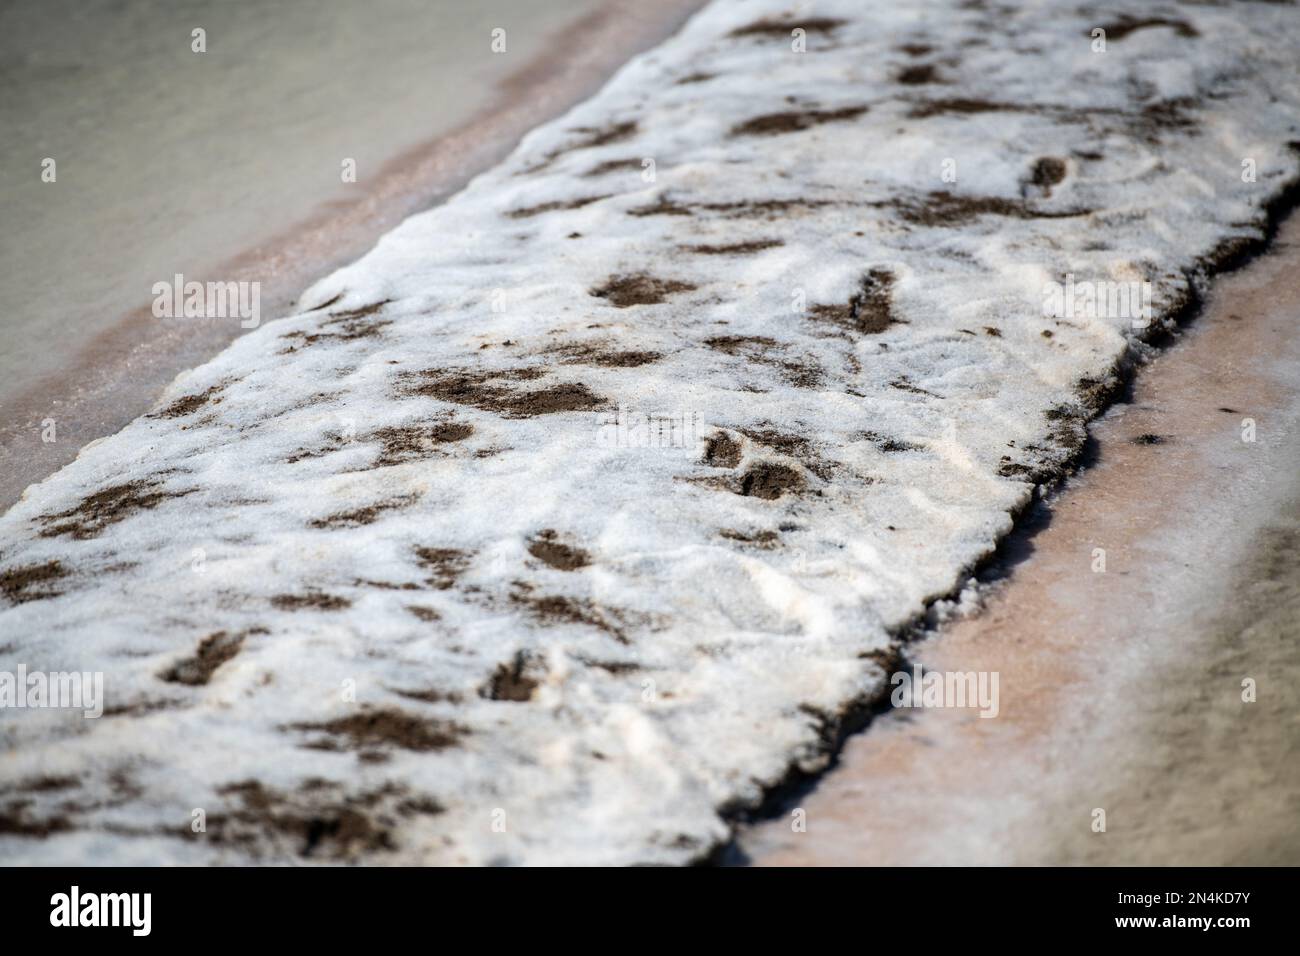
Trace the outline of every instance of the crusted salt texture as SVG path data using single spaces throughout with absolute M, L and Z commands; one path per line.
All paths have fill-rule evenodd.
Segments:
M 1185 305 L 1206 264 L 1262 234 L 1268 206 L 1296 176 L 1299 34 L 1294 7 L 1261 3 L 1087 10 L 1040 4 L 825 2 L 801 7 L 754 0 L 710 5 L 670 42 L 630 63 L 597 97 L 527 137 L 512 157 L 441 207 L 407 220 L 365 257 L 307 292 L 302 313 L 264 326 L 175 383 L 162 405 L 34 488 L 0 522 L 0 670 L 103 671 L 108 710 L 96 721 L 66 710 L 4 711 L 0 853 L 7 861 L 120 863 L 321 860 L 452 863 L 687 862 L 727 837 L 722 811 L 755 801 L 793 765 L 816 766 L 827 719 L 883 686 L 894 634 L 990 551 L 1039 481 L 1068 461 L 1134 332 L 1128 318 L 1046 317 L 1041 292 L 1046 281 L 1150 280 L 1160 315 Z M 647 446 L 648 431 L 609 423 L 623 415 L 676 418 L 666 447 Z M 1108 29 L 1106 52 L 1093 52 L 1094 27 Z

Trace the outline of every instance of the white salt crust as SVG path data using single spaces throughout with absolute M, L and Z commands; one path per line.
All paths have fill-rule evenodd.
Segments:
M 818 2 L 713 2 L 669 42 L 629 63 L 595 98 L 529 135 L 510 159 L 442 206 L 405 221 L 363 258 L 305 293 L 302 313 L 265 325 L 174 383 L 158 412 L 87 448 L 0 518 L 0 670 L 103 671 L 108 712 L 96 721 L 67 710 L 0 710 L 0 858 L 13 863 L 685 863 L 727 839 L 726 808 L 754 802 L 792 766 L 817 767 L 824 719 L 881 689 L 893 636 L 990 553 L 1039 479 L 1059 469 L 1134 331 L 1128 318 L 1046 317 L 1044 282 L 1150 280 L 1158 314 L 1178 308 L 1224 242 L 1261 238 L 1268 206 L 1297 175 L 1299 15 L 1287 4 L 1124 5 L 1128 16 L 1038 4 Z M 699 422 L 684 447 L 635 447 L 600 424 L 615 408 Z M 594 293 L 636 274 L 656 278 L 663 302 L 620 306 Z M 201 683 L 165 679 L 203 671 L 215 648 L 238 648 Z M 570 410 L 524 416 L 530 392 Z M 807 52 L 792 52 L 789 27 L 806 26 Z M 1106 52 L 1093 52 L 1092 28 L 1109 26 Z

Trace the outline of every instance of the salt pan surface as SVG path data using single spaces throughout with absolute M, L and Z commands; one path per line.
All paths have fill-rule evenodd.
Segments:
M 97 722 L 65 710 L 4 710 L 0 850 L 7 861 L 132 863 L 277 861 L 687 863 L 727 838 L 725 810 L 754 802 L 792 766 L 817 767 L 826 725 L 850 703 L 881 691 L 897 634 L 992 550 L 1038 483 L 1065 467 L 1137 338 L 1130 316 L 1045 315 L 1043 286 L 1063 280 L 1152 282 L 1156 330 L 1187 306 L 1210 267 L 1264 235 L 1269 208 L 1297 179 L 1300 36 L 1294 7 L 1262 3 L 1113 10 L 1032 4 L 822 2 L 795 11 L 772 0 L 710 4 L 673 40 L 630 63 L 597 97 L 527 137 L 512 157 L 443 206 L 405 221 L 364 258 L 305 293 L 302 313 L 264 326 L 177 381 L 159 410 L 89 448 L 0 518 L 0 669 L 104 671 L 107 711 Z M 609 428 L 620 411 L 691 423 L 666 444 Z

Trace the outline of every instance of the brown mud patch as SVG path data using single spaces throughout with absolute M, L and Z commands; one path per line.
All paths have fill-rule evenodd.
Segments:
M 704 340 L 704 345 L 729 355 L 752 357 L 756 354 L 760 354 L 770 349 L 779 348 L 779 343 L 770 337 L 762 336 L 727 335 L 714 337 Z
M 628 210 L 627 214 L 636 217 L 643 217 L 659 215 L 680 216 L 689 216 L 693 215 L 690 207 L 674 201 L 665 194 L 658 197 L 653 203 Z
M 782 464 L 770 462 L 756 462 L 747 469 L 740 479 L 736 493 L 746 497 L 754 497 L 766 500 L 777 500 L 787 493 L 796 494 L 806 488 L 806 483 L 802 475 L 795 469 Z
M 719 536 L 726 539 L 768 550 L 776 547 L 780 542 L 779 534 L 771 530 L 765 530 L 753 532 L 743 532 L 731 529 L 720 529 Z
M 362 749 L 376 747 L 389 747 L 418 752 L 430 752 L 439 751 L 456 745 L 466 731 L 450 722 L 432 720 L 391 708 L 366 710 L 324 722 L 305 722 L 289 725 L 287 729 L 322 734 L 306 746 L 312 749 L 329 750 Z
M 430 797 L 410 794 L 404 787 L 389 783 L 378 789 L 348 796 L 338 792 L 339 785 L 326 780 L 307 781 L 293 794 L 277 791 L 252 779 L 224 786 L 217 792 L 239 804 L 208 816 L 206 833 L 198 834 L 182 831 L 184 838 L 207 841 L 219 846 L 235 845 L 256 857 L 270 851 L 277 842 L 288 840 L 300 857 L 345 860 L 370 853 L 396 850 L 396 819 L 439 814 L 445 809 Z
M 809 17 L 782 19 L 766 18 L 736 29 L 728 35 L 733 38 L 750 37 L 754 36 L 774 38 L 790 38 L 793 30 L 802 29 L 808 34 L 829 34 L 846 24 L 845 20 L 827 17 Z
M 512 219 L 528 218 L 554 211 L 579 209 L 591 204 L 610 198 L 609 194 L 566 200 L 546 202 L 538 205 L 509 211 L 505 215 Z
M 590 290 L 591 295 L 608 301 L 617 308 L 626 308 L 639 305 L 650 305 L 663 303 L 670 296 L 695 290 L 696 285 L 676 280 L 658 278 L 644 273 L 610 277 L 604 285 Z
M 140 717 L 181 706 L 181 702 L 176 700 L 141 697 L 130 702 L 104 707 L 103 717 Z
M 1034 164 L 1031 171 L 1030 183 L 1043 189 L 1050 195 L 1051 188 L 1064 180 L 1068 169 L 1066 162 L 1058 157 L 1041 157 Z
M 552 529 L 546 529 L 539 532 L 527 545 L 528 553 L 556 570 L 567 571 L 578 570 L 591 564 L 590 554 L 585 550 L 562 542 L 557 532 Z
M 53 834 L 69 832 L 79 828 L 72 815 L 112 807 L 119 807 L 142 796 L 144 792 L 121 768 L 111 773 L 95 787 L 93 800 L 84 790 L 79 800 L 63 798 L 53 813 L 38 817 L 34 815 L 32 794 L 58 794 L 79 788 L 82 781 L 73 777 L 45 775 L 0 788 L 0 835 L 43 839 Z
M 550 626 L 569 624 L 584 625 L 596 628 L 623 644 L 630 643 L 625 633 L 624 615 L 613 609 L 599 606 L 590 600 L 559 595 L 535 596 L 532 592 L 532 586 L 522 582 L 517 582 L 510 601 L 539 623 Z
M 976 115 L 994 112 L 1036 113 L 1046 109 L 1032 104 L 1010 103 L 959 97 L 925 100 L 914 104 L 908 115 L 911 119 L 924 119 L 944 115 Z
M 699 204 L 698 208 L 708 211 L 721 213 L 732 218 L 763 218 L 774 220 L 801 210 L 825 207 L 833 203 L 829 200 L 798 198 L 789 199 L 760 199 L 705 203 Z
M 752 441 L 769 449 L 797 460 L 816 476 L 825 480 L 831 476 L 834 466 L 819 455 L 810 440 L 803 436 L 786 433 L 770 427 L 742 428 L 738 430 Z
M 194 489 L 179 491 L 162 490 L 159 481 L 148 479 L 138 479 L 102 489 L 88 496 L 77 505 L 67 511 L 40 516 L 36 520 L 44 525 L 40 533 L 40 537 L 53 537 L 65 534 L 79 540 L 97 537 L 106 527 L 126 519 L 141 511 L 153 509 L 164 501 L 192 494 Z
M 0 836 L 11 836 L 40 839 L 44 839 L 52 834 L 67 832 L 73 829 L 72 821 L 62 814 L 38 818 L 31 816 L 30 809 L 33 801 L 25 799 L 7 801 L 0 809 Z
M 80 786 L 80 782 L 78 778 L 70 776 L 60 776 L 46 775 L 18 782 L 13 788 L 16 792 L 29 793 L 42 793 L 59 792 L 76 788 Z
M 415 502 L 419 496 L 409 495 L 337 513 L 321 518 L 314 519 L 308 523 L 310 527 L 323 530 L 360 527 L 374 523 L 385 513 L 407 507 Z
M 584 134 L 584 138 L 568 149 L 573 150 L 595 148 L 625 141 L 635 135 L 638 130 L 638 123 L 634 119 L 613 124 L 607 127 L 599 129 L 587 128 L 577 128 L 572 131 Z
M 415 552 L 418 565 L 431 574 L 426 583 L 437 590 L 449 590 L 468 567 L 472 554 L 461 550 L 448 548 L 416 547 Z
M 777 363 L 787 382 L 795 387 L 805 389 L 814 389 L 819 387 L 823 380 L 823 371 L 815 362 L 800 362 L 790 361 Z
M 417 547 L 414 550 L 418 565 L 431 574 L 425 581 L 430 586 L 439 590 L 447 590 L 453 587 L 458 579 L 468 567 L 472 555 L 468 552 L 449 548 Z
M 679 247 L 684 251 L 696 254 L 709 255 L 748 255 L 784 245 L 783 239 L 765 239 L 728 244 L 714 245 L 703 244 L 695 245 L 684 245 Z
M 705 340 L 703 344 L 724 354 L 742 359 L 755 364 L 776 368 L 786 382 L 798 388 L 817 388 L 822 382 L 823 372 L 819 364 L 812 358 L 786 358 L 768 354 L 782 348 L 781 344 L 769 337 L 731 335 L 713 337 Z
M 919 395 L 932 398 L 941 399 L 941 396 L 918 386 L 904 378 L 888 382 L 889 387 L 912 394 Z
M 933 65 L 925 64 L 905 67 L 896 74 L 895 81 L 904 85 L 925 85 L 939 83 L 937 71 Z
M 210 404 L 217 404 L 221 401 L 220 394 L 225 385 L 217 384 L 200 393 L 179 398 L 163 409 L 153 413 L 148 417 L 160 419 L 169 419 L 187 416 Z
M 377 440 L 383 447 L 375 463 L 375 468 L 399 464 L 426 457 L 442 445 L 463 441 L 473 434 L 473 426 L 462 422 L 448 421 L 381 428 L 369 436 L 367 440 Z
M 863 431 L 860 437 L 870 442 L 881 451 L 887 453 L 899 453 L 924 450 L 922 446 L 885 436 L 873 431 Z
M 0 572 L 0 593 L 14 605 L 32 601 L 57 597 L 65 592 L 55 587 L 56 583 L 68 577 L 70 573 L 59 560 L 50 560 L 42 563 L 16 567 Z
M 375 337 L 392 322 L 371 317 L 392 301 L 382 301 L 332 315 L 320 323 L 320 328 L 329 331 L 307 332 L 298 329 L 280 337 L 293 343 L 285 352 L 290 353 L 301 347 L 307 347 L 324 342 L 346 342 Z
M 554 351 L 562 357 L 565 364 L 577 364 L 609 368 L 631 368 L 643 366 L 660 360 L 663 356 L 661 352 L 646 350 L 614 350 L 605 348 L 599 345 L 579 345 L 562 346 Z
M 496 413 L 508 418 L 527 418 L 563 412 L 595 410 L 604 406 L 606 401 L 593 393 L 583 383 L 566 383 L 533 390 L 511 388 L 499 382 L 513 377 L 534 378 L 543 374 L 541 370 L 527 370 L 477 372 L 461 370 L 428 370 L 408 376 L 407 394 L 430 397 L 454 404 L 469 406 Z M 520 377 L 517 372 L 529 373 Z
M 403 689 L 398 688 L 388 688 L 401 697 L 421 702 L 433 704 L 446 702 L 451 703 L 458 703 L 462 701 L 462 697 L 460 693 L 453 691 L 444 691 L 433 688 Z
M 734 126 L 730 131 L 730 136 L 758 136 L 781 135 L 805 130 L 829 123 L 850 121 L 867 112 L 867 106 L 853 106 L 830 110 L 786 111 L 758 116 Z
M 338 293 L 329 299 L 305 311 L 312 312 L 330 308 L 338 303 L 346 296 L 348 290 L 343 290 Z
M 603 128 L 577 127 L 567 131 L 580 136 L 571 144 L 560 148 L 546 155 L 538 162 L 522 170 L 518 175 L 531 175 L 549 167 L 559 158 L 568 154 L 588 149 L 601 147 L 625 141 L 633 137 L 638 132 L 638 123 L 634 119 L 613 124 Z
M 1145 133 L 1149 142 L 1159 142 L 1158 133 L 1162 131 L 1185 131 L 1193 129 L 1199 125 L 1199 121 L 1187 113 L 1196 107 L 1196 102 L 1189 99 L 1175 99 L 1151 104 L 1145 107 L 1134 125 L 1137 130 Z
M 1036 209 L 1022 200 L 1013 200 L 1000 197 L 956 195 L 945 190 L 932 192 L 922 197 L 893 200 L 880 204 L 894 209 L 903 220 L 912 224 L 926 226 L 960 226 L 982 216 L 997 216 L 1027 220 L 1038 219 L 1062 219 L 1089 216 L 1093 210 L 1048 211 Z
M 740 432 L 753 441 L 786 455 L 797 457 L 804 455 L 811 446 L 809 439 L 803 436 L 785 433 L 770 427 L 761 428 L 739 428 Z
M 469 424 L 452 421 L 436 421 L 384 427 L 355 440 L 341 433 L 331 434 L 327 442 L 315 448 L 301 448 L 284 459 L 286 463 L 295 463 L 303 460 L 323 457 L 355 444 L 379 444 L 381 449 L 370 467 L 376 468 L 389 466 L 429 457 L 438 450 L 437 446 L 465 440 L 473 434 L 473 427 Z
M 1140 136 L 1150 143 L 1159 143 L 1161 133 L 1192 130 L 1199 123 L 1187 113 L 1197 105 L 1193 100 L 1182 98 L 1149 103 L 1139 111 L 1109 107 L 1081 108 L 1058 104 L 1013 103 L 971 98 L 957 97 L 916 101 L 909 113 L 909 118 L 922 119 L 945 115 L 968 116 L 991 113 L 1015 113 L 1041 116 L 1060 123 L 1093 125 L 1102 121 L 1131 135 Z
M 706 441 L 704 452 L 703 463 L 712 467 L 723 468 L 733 468 L 738 465 L 742 457 L 742 450 L 739 442 L 729 435 L 719 432 L 709 437 Z
M 322 324 L 328 326 L 342 323 L 346 324 L 353 321 L 371 316 L 377 313 L 385 306 L 391 303 L 392 299 L 385 299 L 373 303 L 331 314 Z M 331 303 L 338 300 L 338 295 Z
M 615 173 L 623 173 L 630 172 L 639 174 L 644 168 L 642 159 L 633 158 L 627 159 L 612 160 L 601 163 L 586 172 L 584 176 L 593 178 Z
M 320 592 L 311 592 L 303 594 L 281 594 L 271 597 L 271 603 L 277 610 L 290 611 L 310 610 L 329 611 L 340 611 L 351 607 L 352 603 L 349 599 Z
M 776 220 L 802 210 L 825 207 L 833 203 L 829 200 L 802 198 L 774 199 L 753 199 L 687 204 L 663 194 L 650 204 L 628 210 L 627 215 L 642 217 L 659 215 L 680 216 L 695 216 L 695 210 L 720 213 L 727 218 L 760 218 Z
M 480 696 L 490 700 L 503 701 L 522 702 L 530 700 L 540 680 L 527 673 L 536 667 L 536 661 L 529 655 L 521 651 L 516 653 L 510 662 L 499 664 L 488 681 L 479 691 Z
M 627 661 L 601 660 L 578 657 L 582 664 L 589 667 L 597 668 L 613 675 L 619 676 L 642 671 L 644 667 L 639 663 Z
M 436 609 L 425 606 L 415 605 L 407 605 L 404 609 L 418 619 L 426 623 L 433 623 L 441 620 L 442 616 Z
M 193 656 L 179 661 L 158 675 L 165 682 L 182 684 L 188 686 L 202 686 L 208 684 L 217 669 L 237 655 L 249 635 L 263 635 L 269 633 L 265 628 L 254 628 L 239 632 L 217 631 L 201 640 Z
M 811 307 L 811 317 L 817 321 L 829 323 L 844 329 L 863 334 L 878 334 L 899 321 L 893 313 L 891 292 L 894 281 L 894 275 L 886 269 L 872 269 L 862 279 L 859 290 L 843 305 L 818 304 Z
M 1174 30 L 1182 38 L 1197 38 L 1201 35 L 1191 24 L 1183 20 L 1160 17 L 1136 17 L 1126 14 L 1122 14 L 1112 21 L 1101 25 L 1108 41 L 1121 40 L 1137 31 L 1156 28 L 1168 28 Z M 1091 37 L 1091 29 L 1087 34 Z

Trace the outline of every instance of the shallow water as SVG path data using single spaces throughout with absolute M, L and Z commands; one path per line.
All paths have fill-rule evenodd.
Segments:
M 67 0 L 17 0 L 0 10 L 0 255 L 0 409 L 49 374 L 64 368 L 76 353 L 130 311 L 150 304 L 152 284 L 178 273 L 201 280 L 226 278 L 212 270 L 325 206 L 352 201 L 386 162 L 415 145 L 454 127 L 490 103 L 498 82 L 542 51 L 558 29 L 601 6 L 599 0 L 549 0 L 544 4 L 504 0 L 376 0 L 364 3 L 281 2 L 228 4 L 143 0 L 120 4 L 88 4 Z M 491 52 L 491 31 L 506 29 L 506 53 Z M 206 53 L 191 50 L 193 29 L 206 30 Z M 356 160 L 357 182 L 341 181 L 345 158 Z M 42 182 L 42 162 L 54 158 L 56 181 Z

